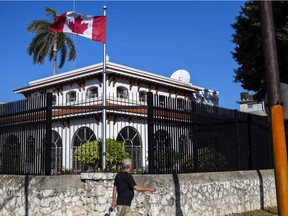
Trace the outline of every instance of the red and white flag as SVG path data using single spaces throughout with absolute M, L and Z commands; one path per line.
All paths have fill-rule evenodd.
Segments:
M 106 16 L 94 16 L 84 15 L 74 12 L 68 12 L 56 17 L 54 22 L 49 28 L 50 31 L 55 32 L 71 33 L 74 34 L 105 43 L 106 43 Z

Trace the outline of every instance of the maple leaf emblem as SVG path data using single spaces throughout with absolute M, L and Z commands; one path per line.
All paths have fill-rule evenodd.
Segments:
M 72 32 L 79 34 L 83 34 L 84 31 L 88 29 L 88 24 L 84 22 L 82 23 L 83 20 L 80 15 L 79 16 L 75 18 L 75 24 L 74 22 L 70 22 L 69 20 L 68 26 L 71 28 Z

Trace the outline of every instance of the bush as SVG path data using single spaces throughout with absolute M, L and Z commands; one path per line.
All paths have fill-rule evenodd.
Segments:
M 95 170 L 100 169 L 102 166 L 102 140 L 98 140 L 100 141 L 90 141 L 85 143 L 80 146 L 75 150 L 74 155 L 75 159 L 81 163 L 90 167 Z M 111 171 L 112 168 L 117 169 L 118 165 L 120 165 L 125 158 L 129 158 L 129 154 L 126 152 L 123 141 L 122 143 L 113 139 L 108 138 L 107 140 L 106 138 L 106 161 L 107 171 Z
M 198 149 L 198 172 L 201 171 L 206 172 L 223 171 L 227 169 L 228 163 L 226 157 L 222 154 L 216 151 L 214 148 L 210 147 L 206 147 Z M 181 169 L 185 171 L 186 170 L 191 172 L 195 170 L 193 158 L 193 155 L 183 155 L 183 158 L 185 158 L 184 162 L 181 166 Z
M 228 164 L 228 163 L 225 156 L 222 154 L 216 151 L 214 148 L 210 147 L 206 147 L 198 150 L 198 154 L 199 162 L 198 160 L 199 166 L 199 171 L 207 171 L 205 172 L 214 171 L 224 171 Z
M 178 162 L 181 157 L 182 154 L 173 149 L 169 148 L 164 148 L 166 149 L 158 149 L 154 151 L 154 166 L 158 173 L 164 173 L 169 170 L 174 169 L 175 166 Z
M 98 141 L 89 141 L 76 148 L 74 155 L 75 159 L 81 163 L 95 168 L 96 167 L 98 167 L 101 159 L 101 154 Z
M 113 139 L 108 138 L 107 140 L 106 138 L 106 162 L 107 168 L 117 168 L 117 166 L 121 165 L 123 160 L 130 157 L 129 153 L 125 150 L 124 142 L 117 141 Z M 100 154 L 102 151 L 102 140 L 99 140 L 100 150 Z M 102 157 L 100 158 L 102 159 Z M 102 162 L 102 160 L 100 161 Z

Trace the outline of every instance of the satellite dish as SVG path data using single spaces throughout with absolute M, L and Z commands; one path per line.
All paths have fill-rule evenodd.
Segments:
M 282 109 L 283 107 L 283 116 L 286 121 L 288 118 L 288 84 L 284 83 L 280 83 L 280 99 L 283 104 Z M 265 109 L 268 116 L 269 114 L 269 108 L 268 97 L 267 92 L 264 99 L 265 107 Z
M 182 69 L 175 71 L 170 77 L 170 78 L 178 80 L 183 82 L 188 83 L 190 82 L 190 76 L 189 72 L 183 69 Z

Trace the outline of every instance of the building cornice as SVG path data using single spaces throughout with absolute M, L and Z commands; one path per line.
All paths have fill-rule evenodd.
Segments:
M 174 79 L 160 75 L 130 67 L 110 62 L 107 62 L 106 67 L 106 73 L 109 74 L 115 74 L 115 75 L 134 79 L 152 83 L 162 86 L 180 89 L 188 91 L 202 91 L 215 92 L 215 91 L 192 85 L 191 83 L 187 83 Z M 75 82 L 80 79 L 86 79 L 90 77 L 94 77 L 98 75 L 102 75 L 103 67 L 103 63 L 99 63 L 93 65 L 62 73 L 33 81 L 29 82 L 29 86 L 28 86 L 14 90 L 15 93 L 20 93 L 24 94 L 26 93 L 35 91 L 42 88 L 48 88 L 71 82 Z M 215 93 L 218 94 L 218 92 Z

